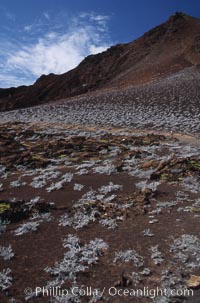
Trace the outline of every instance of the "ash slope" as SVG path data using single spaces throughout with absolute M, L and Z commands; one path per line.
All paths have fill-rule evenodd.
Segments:
M 120 44 L 112 47 L 100 54 L 89 56 L 82 61 L 78 67 L 62 75 L 57 75 L 51 74 L 47 76 L 43 75 L 36 81 L 34 85 L 27 87 L 23 86 L 16 88 L 0 89 L 0 110 L 9 110 L 37 105 L 47 102 L 75 96 L 93 91 L 105 89 L 114 89 L 118 88 L 122 89 L 131 85 L 137 86 L 146 84 L 152 81 L 158 81 L 185 69 L 200 64 L 200 20 L 181 13 L 176 13 L 170 17 L 167 21 L 151 30 L 135 41 L 127 44 Z
M 69 99 L 33 107 L 0 113 L 0 120 L 2 123 L 15 122 L 28 122 L 36 123 L 40 122 L 67 125 L 90 125 L 124 127 L 132 127 L 142 129 L 149 129 L 170 130 L 182 133 L 186 133 L 199 135 L 200 127 L 199 123 L 200 117 L 200 110 L 199 106 L 200 94 L 200 68 L 196 67 L 189 67 L 162 80 L 152 82 L 148 84 L 135 86 L 116 90 L 100 91 Z

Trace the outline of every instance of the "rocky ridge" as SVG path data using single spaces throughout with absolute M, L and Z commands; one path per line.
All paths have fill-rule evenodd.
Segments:
M 119 44 L 111 47 L 106 51 L 96 55 L 91 55 L 86 58 L 74 69 L 61 75 L 49 74 L 51 75 L 42 75 L 32 86 L 23 86 L 16 88 L 0 89 L 0 110 L 8 110 L 25 107 L 57 100 L 91 92 L 92 91 L 109 89 L 122 88 L 132 85 L 141 85 L 157 80 L 162 79 L 186 68 L 200 64 L 200 20 L 179 12 L 170 17 L 167 21 L 151 30 L 133 42 L 125 44 Z

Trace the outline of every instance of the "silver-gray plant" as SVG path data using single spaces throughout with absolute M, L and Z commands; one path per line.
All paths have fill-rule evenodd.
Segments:
M 25 234 L 25 233 L 37 231 L 39 224 L 39 222 L 28 222 L 23 224 L 14 231 L 15 235 L 17 235 L 17 236 Z
M 153 260 L 156 265 L 160 265 L 164 260 L 164 259 L 161 253 L 158 249 L 158 245 L 154 246 L 153 245 L 150 249 L 151 253 L 151 259 L 153 259 Z
M 119 251 L 115 253 L 115 257 L 113 262 L 117 262 L 119 260 L 125 262 L 133 262 L 136 267 L 142 267 L 144 263 L 143 259 L 144 258 L 137 254 L 138 253 L 134 250 L 131 249 L 124 251 Z
M 199 238 L 193 235 L 192 235 L 185 234 L 180 237 L 174 240 L 174 242 L 171 246 L 171 252 L 173 252 L 176 260 L 177 260 L 184 264 L 185 267 L 190 268 L 199 268 L 200 266 L 200 242 Z
M 64 238 L 63 244 L 64 248 L 68 248 L 68 251 L 64 254 L 64 258 L 60 262 L 56 262 L 53 267 L 48 267 L 44 269 L 52 275 L 56 277 L 55 284 L 58 286 L 62 285 L 66 280 L 68 280 L 75 284 L 76 278 L 78 273 L 84 271 L 92 264 L 96 263 L 102 255 L 104 251 L 108 249 L 108 245 L 101 239 L 96 238 L 96 239 L 90 241 L 88 244 L 82 245 L 78 237 L 73 235 L 69 235 L 65 240 Z
M 12 269 L 8 268 L 6 269 L 2 269 L 4 270 L 0 272 L 0 289 L 5 290 L 9 288 L 12 284 L 12 277 L 10 276 L 11 270 Z
M 1 246 L 0 247 L 0 257 L 1 257 L 5 260 L 10 260 L 14 255 L 11 245 L 7 246 L 9 247 Z

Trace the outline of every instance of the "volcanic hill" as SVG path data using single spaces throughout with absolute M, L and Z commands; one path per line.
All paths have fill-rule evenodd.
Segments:
M 93 303 L 97 302 L 122 303 L 199 303 L 200 289 L 200 122 L 200 20 L 177 12 L 166 22 L 128 44 L 114 46 L 103 53 L 87 57 L 78 67 L 62 75 L 41 76 L 34 85 L 0 90 L 0 177 L 0 303 Z M 88 294 L 83 292 L 87 288 L 97 291 Z
M 120 89 L 130 86 L 142 85 L 154 81 L 154 82 L 176 73 L 188 67 L 193 66 L 199 70 L 200 58 L 200 19 L 192 17 L 180 12 L 178 12 L 173 15 L 164 23 L 154 28 L 135 41 L 125 44 L 119 44 L 111 47 L 104 52 L 86 57 L 76 68 L 61 75 L 50 74 L 41 76 L 33 85 L 14 88 L 0 89 L 0 111 L 9 110 L 37 105 L 51 101 L 58 100 L 86 93 L 97 90 L 104 90 L 116 88 Z

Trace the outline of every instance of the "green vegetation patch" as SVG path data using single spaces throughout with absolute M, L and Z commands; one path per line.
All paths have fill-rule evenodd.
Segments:
M 188 163 L 191 168 L 196 170 L 200 170 L 200 162 L 197 160 L 189 160 L 189 162 Z
M 11 207 L 9 203 L 0 203 L 0 214 L 4 213 L 6 211 L 11 209 Z

